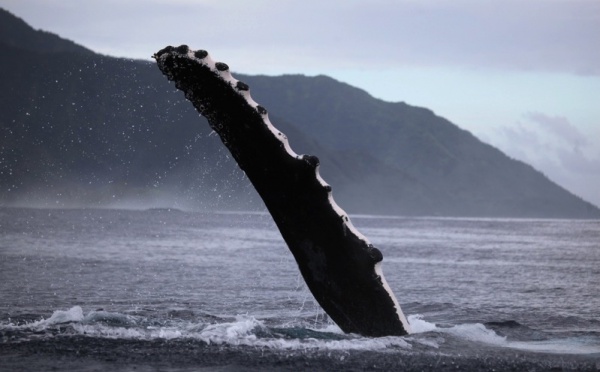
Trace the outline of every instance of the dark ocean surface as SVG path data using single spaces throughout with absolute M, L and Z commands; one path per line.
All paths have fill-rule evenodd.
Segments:
M 420 218 L 352 216 L 353 224 L 384 254 L 383 271 L 415 333 L 405 337 L 367 338 L 341 332 L 325 315 L 306 288 L 293 259 L 267 213 L 195 213 L 172 210 L 30 209 L 4 208 L 0 210 L 0 370 L 155 371 L 244 370 L 600 370 L 600 220 L 551 220 Z

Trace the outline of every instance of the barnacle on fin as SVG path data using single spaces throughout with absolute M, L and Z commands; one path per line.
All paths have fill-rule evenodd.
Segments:
M 169 45 L 169 46 L 166 47 L 160 50 L 154 54 L 154 58 L 158 58 L 162 56 L 164 54 L 173 52 L 175 49 L 174 47 Z
M 243 81 L 238 81 L 236 84 L 236 89 L 240 91 L 247 91 L 249 90 L 249 86 L 245 83 L 241 82 Z
M 315 168 L 320 164 L 319 158 L 313 155 L 303 155 L 302 159 L 312 167 Z
M 267 111 L 263 106 L 259 105 L 256 108 L 256 110 L 262 115 L 266 115 L 267 113 Z
M 196 50 L 198 51 L 194 52 L 194 56 L 199 59 L 203 59 L 207 57 L 208 56 L 208 52 L 205 50 Z
M 188 46 L 184 44 L 185 45 L 181 45 L 176 48 L 176 51 L 181 54 L 187 54 L 189 52 L 189 48 Z
M 217 62 L 215 65 L 216 69 L 219 71 L 225 71 L 229 70 L 229 66 L 226 64 L 222 62 Z

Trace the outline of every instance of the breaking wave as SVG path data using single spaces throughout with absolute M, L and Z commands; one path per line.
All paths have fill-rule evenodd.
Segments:
M 464 347 L 481 345 L 539 352 L 573 354 L 589 354 L 600 353 L 600 345 L 597 338 L 587 337 L 577 337 L 528 341 L 511 340 L 480 323 L 461 324 L 449 327 L 442 327 L 427 321 L 420 315 L 412 315 L 408 317 L 414 333 L 409 336 L 370 338 L 344 333 L 336 326 L 331 324 L 318 328 L 302 325 L 271 325 L 272 321 L 260 320 L 250 316 L 238 316 L 231 319 L 189 320 L 174 319 L 160 320 L 153 320 L 146 317 L 99 310 L 89 311 L 86 315 L 80 306 L 75 306 L 67 310 L 57 310 L 48 318 L 16 325 L 12 321 L 0 323 L 0 333 L 23 339 L 38 337 L 50 337 L 75 335 L 89 337 L 118 339 L 151 340 L 193 339 L 212 345 L 246 346 L 279 350 L 362 350 L 366 351 L 421 350 L 438 350 L 449 345 Z

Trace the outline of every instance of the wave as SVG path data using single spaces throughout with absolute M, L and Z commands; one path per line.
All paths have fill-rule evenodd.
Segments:
M 247 315 L 226 319 L 213 317 L 207 322 L 195 320 L 183 320 L 179 319 L 159 320 L 139 316 L 98 310 L 85 313 L 79 305 L 66 310 L 56 310 L 49 318 L 22 324 L 0 323 L 0 334 L 11 334 L 13 338 L 24 339 L 28 337 L 53 337 L 59 334 L 113 339 L 154 340 L 192 339 L 211 345 L 246 346 L 279 350 L 314 350 L 349 351 L 353 350 L 372 351 L 435 351 L 446 347 L 461 348 L 484 346 L 515 349 L 527 351 L 561 354 L 593 354 L 600 353 L 600 337 L 586 335 L 578 337 L 559 338 L 529 341 L 511 340 L 480 323 L 469 323 L 443 327 L 427 321 L 420 315 L 410 315 L 408 318 L 413 330 L 410 336 L 393 336 L 373 338 L 343 333 L 335 324 L 327 324 L 318 328 L 305 325 L 266 325 L 267 322 Z M 516 321 L 491 323 L 515 327 L 521 326 Z
M 57 333 L 83 335 L 90 337 L 146 340 L 159 339 L 193 339 L 205 342 L 207 344 L 264 347 L 274 349 L 363 350 L 379 350 L 393 348 L 410 348 L 410 344 L 400 337 L 369 338 L 344 334 L 334 323 L 318 329 L 307 327 L 266 327 L 265 322 L 250 316 L 237 316 L 231 321 L 220 320 L 215 323 L 195 322 L 176 320 L 158 322 L 142 317 L 103 311 L 90 311 L 86 316 L 80 306 L 75 306 L 67 310 L 56 310 L 49 318 L 18 325 L 12 323 L 0 324 L 0 332 L 10 331 L 25 334 L 45 335 L 51 337 Z
M 478 323 L 461 324 L 449 327 L 439 327 L 422 319 L 420 315 L 408 316 L 414 330 L 418 330 L 422 332 L 437 332 L 443 334 L 451 335 L 459 339 L 492 346 L 538 352 L 565 354 L 595 354 L 600 353 L 600 339 L 597 335 L 595 336 L 586 335 L 578 337 L 559 338 L 542 340 L 526 341 L 509 340 L 508 337 L 500 335 L 492 329 L 488 328 L 484 324 Z M 530 329 L 515 321 L 494 322 L 487 323 L 502 327 Z

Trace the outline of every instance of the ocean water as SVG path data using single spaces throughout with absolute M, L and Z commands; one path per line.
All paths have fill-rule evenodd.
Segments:
M 0 370 L 60 369 L 99 370 L 195 370 L 199 368 L 226 370 L 302 369 L 323 370 L 413 369 L 418 370 L 493 369 L 497 370 L 544 369 L 600 370 L 600 221 L 442 218 L 414 218 L 353 215 L 352 222 L 384 254 L 383 271 L 414 331 L 410 336 L 373 338 L 343 333 L 318 306 L 307 289 L 291 255 L 267 213 L 183 212 L 178 210 L 50 209 L 2 208 L 0 214 Z

